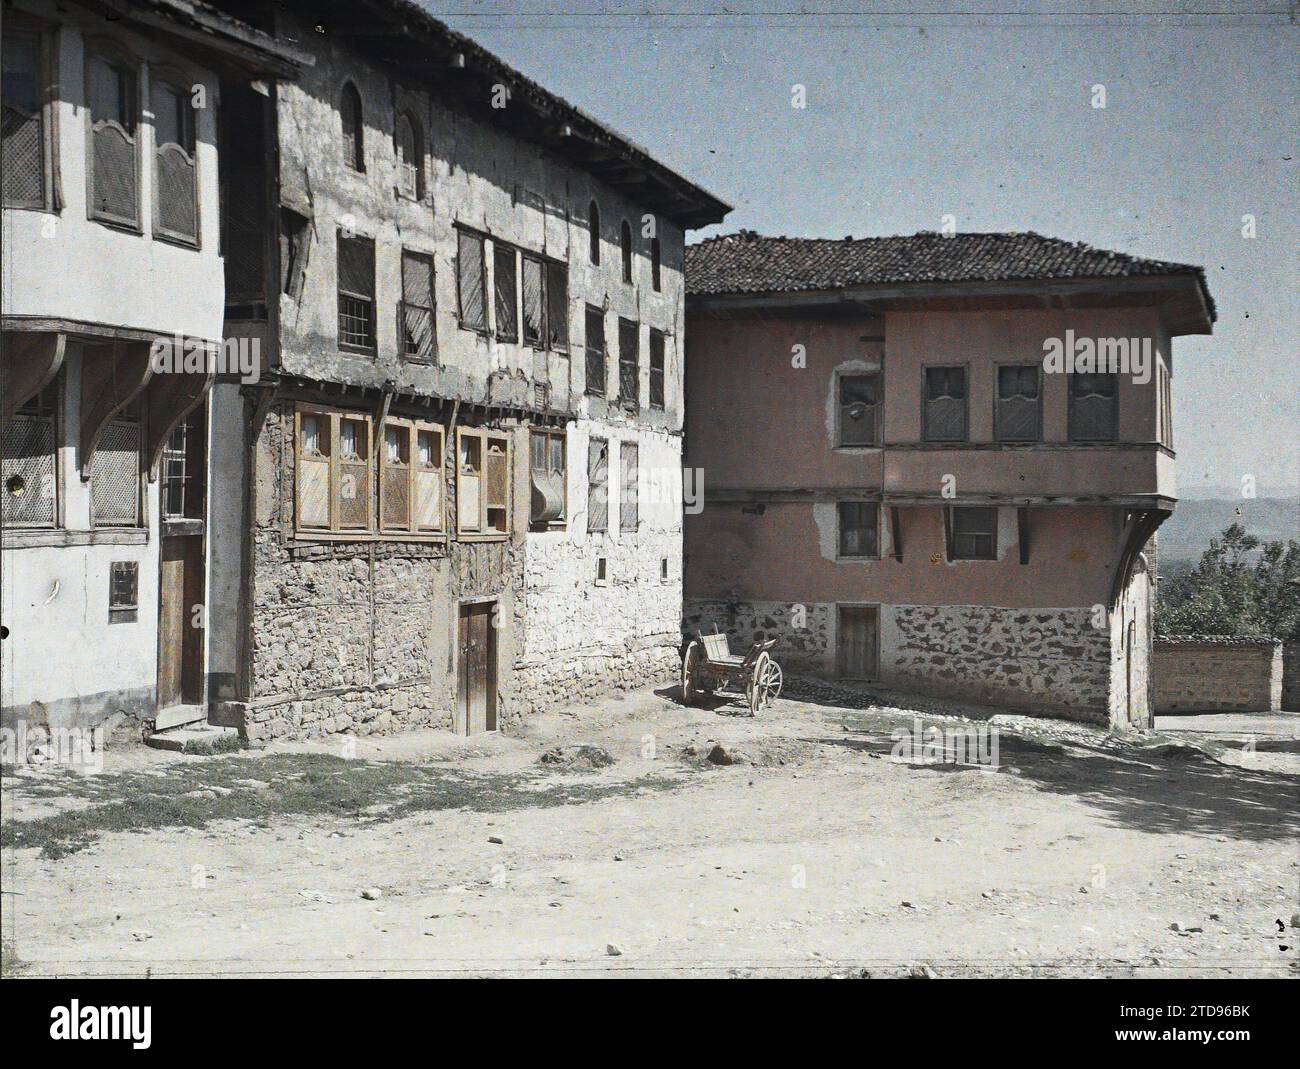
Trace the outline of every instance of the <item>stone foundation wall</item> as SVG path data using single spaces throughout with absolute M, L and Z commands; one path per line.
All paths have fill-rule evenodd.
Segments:
M 1248 639 L 1212 636 L 1167 636 L 1153 642 L 1156 713 L 1224 711 L 1265 711 L 1279 708 L 1282 704 L 1283 674 L 1281 641 L 1266 638 Z
M 987 606 L 892 606 L 882 611 L 882 682 L 931 695 L 1100 723 L 1108 721 L 1111 647 L 1109 630 L 1094 627 L 1092 608 L 1015 609 Z

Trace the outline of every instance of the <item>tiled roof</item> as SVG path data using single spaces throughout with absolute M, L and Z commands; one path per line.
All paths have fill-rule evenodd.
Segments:
M 687 293 L 694 296 L 824 290 L 884 284 L 1015 281 L 1191 274 L 1197 277 L 1205 290 L 1204 270 L 1197 266 L 1141 258 L 1028 232 L 943 235 L 933 231 L 901 236 L 834 239 L 765 237 L 748 230 L 687 246 L 685 258 Z M 1206 301 L 1213 318 L 1213 304 L 1206 290 Z

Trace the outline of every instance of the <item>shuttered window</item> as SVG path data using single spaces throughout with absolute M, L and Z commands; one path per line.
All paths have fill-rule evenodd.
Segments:
M 997 441 L 1010 442 L 1034 442 L 1040 440 L 1041 410 L 1040 370 L 1037 365 L 1010 366 L 1004 365 L 997 368 L 997 393 L 995 415 L 995 433 Z
M 29 528 L 53 528 L 57 523 L 56 435 L 59 388 L 57 381 L 17 409 L 14 417 L 0 426 L 0 518 L 6 526 Z
M 1113 441 L 1117 439 L 1117 426 L 1118 378 L 1116 374 L 1102 373 L 1098 374 L 1071 374 L 1069 386 L 1069 436 L 1071 441 L 1088 442 Z
M 518 295 L 518 252 L 514 247 L 494 241 L 494 276 L 496 337 L 500 340 L 515 343 L 519 340 Z
M 87 61 L 88 120 L 90 124 L 91 157 L 87 162 L 91 218 L 133 226 L 139 226 L 138 87 L 135 68 L 124 59 L 92 51 Z
M 43 39 L 39 33 L 6 28 L 3 35 L 2 65 L 3 69 L 3 90 L 0 94 L 0 146 L 2 150 L 0 173 L 3 178 L 3 204 L 12 207 L 48 207 L 46 144 L 44 120 L 43 59 Z
M 622 405 L 633 412 L 639 408 L 639 325 L 634 321 L 620 318 L 618 325 L 619 363 L 619 398 Z
M 402 299 L 400 311 L 402 350 L 404 358 L 412 362 L 432 363 L 436 355 L 436 344 L 434 306 L 434 272 L 432 256 L 403 249 L 402 258 Z
M 604 313 L 599 307 L 587 306 L 585 314 L 585 349 L 586 361 L 585 392 L 589 395 L 604 396 L 606 392 L 606 367 L 607 357 L 604 324 Z
M 327 533 L 369 536 L 375 532 L 371 446 L 372 420 L 369 414 L 299 406 L 296 415 L 295 452 L 295 509 L 296 525 L 300 534 Z
M 588 461 L 588 532 L 605 532 L 608 528 L 608 481 L 609 477 L 608 452 L 608 443 L 605 439 L 593 437 L 589 440 Z
M 843 446 L 875 446 L 879 444 L 879 422 L 880 380 L 878 374 L 864 375 L 842 375 L 839 379 L 839 430 L 838 445 Z
M 966 369 L 962 367 L 926 367 L 924 371 L 923 398 L 923 440 L 931 442 L 965 441 L 967 436 L 967 400 Z
M 566 515 L 567 486 L 566 481 L 566 437 L 563 431 L 533 431 L 530 436 L 531 524 L 543 527 L 562 526 Z
M 622 474 L 620 502 L 620 530 L 626 532 L 635 532 L 639 525 L 639 448 L 636 444 L 625 442 L 620 447 Z
M 487 331 L 487 301 L 484 240 L 481 235 L 462 230 L 458 232 L 457 281 L 460 325 L 464 328 L 480 332 Z
M 175 83 L 155 80 L 150 87 L 154 121 L 154 227 L 159 235 L 193 245 L 198 243 L 198 231 L 194 111 L 189 93 Z
M 380 478 L 379 489 L 380 529 L 385 534 L 400 533 L 418 535 L 442 532 L 443 526 L 442 458 L 443 454 L 443 433 L 441 427 L 418 420 L 391 417 L 385 423 L 383 444 L 379 459 Z
M 375 323 L 375 264 L 373 239 L 346 236 L 341 229 L 338 234 L 338 290 L 339 340 L 340 348 L 371 353 L 376 349 Z
M 665 406 L 665 362 L 666 340 L 662 332 L 652 329 L 650 333 L 649 372 L 649 408 L 662 410 Z
M 522 334 L 524 344 L 540 349 L 543 343 L 545 307 L 544 298 L 544 265 L 541 260 L 525 254 L 522 258 Z
M 547 261 L 545 269 L 547 349 L 558 352 L 567 352 L 569 341 L 568 316 L 568 273 L 567 264 L 556 261 Z

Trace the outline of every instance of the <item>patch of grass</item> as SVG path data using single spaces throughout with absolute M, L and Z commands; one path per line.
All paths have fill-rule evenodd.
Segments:
M 267 826 L 278 817 L 328 817 L 351 821 L 361 828 L 391 821 L 422 811 L 452 809 L 494 812 L 528 808 L 548 808 L 628 795 L 645 789 L 666 790 L 679 786 L 681 780 L 656 776 L 615 783 L 548 784 L 536 773 L 482 774 L 454 768 L 404 762 L 374 762 L 317 754 L 280 754 L 260 758 L 228 757 L 198 765 L 177 764 L 164 770 L 60 780 L 54 793 L 90 799 L 92 806 L 26 821 L 6 823 L 0 830 L 0 847 L 39 849 L 44 857 L 56 859 L 85 848 L 106 832 L 142 832 L 163 827 L 202 828 L 219 821 L 244 820 Z M 31 795 L 49 795 L 49 784 L 32 785 Z M 28 783 L 15 786 L 15 793 L 27 791 Z

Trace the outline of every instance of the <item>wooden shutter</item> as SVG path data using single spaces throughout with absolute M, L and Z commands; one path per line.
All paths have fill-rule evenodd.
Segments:
M 546 317 L 548 342 L 547 347 L 553 351 L 564 352 L 568 351 L 568 289 L 567 264 L 558 262 L 548 262 L 546 266 L 546 298 L 547 308 Z
M 332 420 L 329 414 L 319 411 L 299 408 L 296 414 L 295 442 L 297 459 L 296 478 L 296 521 L 299 528 L 329 529 L 331 525 L 330 506 L 331 501 L 330 484 L 331 466 Z
M 372 521 L 370 477 L 371 419 L 366 413 L 339 413 L 336 421 L 335 476 L 333 491 L 336 529 L 340 531 L 369 531 L 373 529 Z
M 443 469 L 445 442 L 442 427 L 417 421 L 415 425 L 415 450 L 412 456 L 413 478 L 413 512 L 415 529 L 420 532 L 438 532 L 443 530 L 444 521 L 443 498 Z
M 457 468 L 457 527 L 460 532 L 478 533 L 481 529 L 482 494 L 483 436 L 481 431 L 459 428 L 457 432 L 456 464 Z
M 166 82 L 155 81 L 151 89 L 155 134 L 154 160 L 155 164 L 154 216 L 156 229 L 163 235 L 189 243 L 198 243 L 198 230 L 193 108 L 188 94 L 183 89 Z
M 484 463 L 485 483 L 483 529 L 495 533 L 509 533 L 509 439 L 507 435 L 487 434 L 485 438 L 485 458 Z
M 588 464 L 588 531 L 593 532 L 602 532 L 607 530 L 608 518 L 608 443 L 605 439 L 593 438 L 589 441 Z
M 480 331 L 486 330 L 486 281 L 484 265 L 484 243 L 481 236 L 461 231 L 458 235 L 458 257 L 457 270 L 459 309 L 462 327 Z
M 414 463 L 413 425 L 407 420 L 391 419 L 386 422 L 380 444 L 380 507 L 381 529 L 388 531 L 410 531 L 412 527 L 412 478 Z

